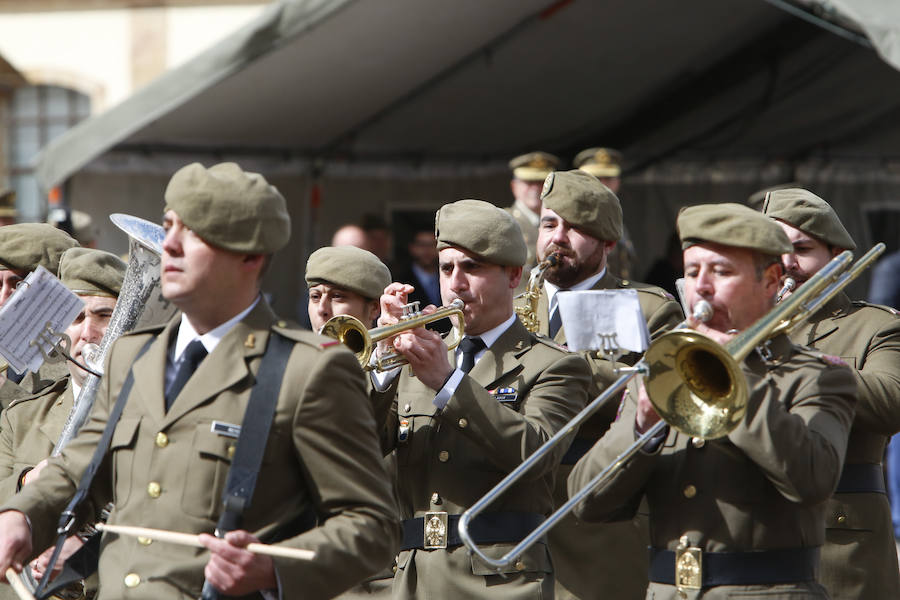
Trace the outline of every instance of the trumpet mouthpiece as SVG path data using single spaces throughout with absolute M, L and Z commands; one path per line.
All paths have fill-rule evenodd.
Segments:
M 710 303 L 704 300 L 700 300 L 694 304 L 692 315 L 693 319 L 704 323 L 710 320 L 713 314 L 713 309 Z

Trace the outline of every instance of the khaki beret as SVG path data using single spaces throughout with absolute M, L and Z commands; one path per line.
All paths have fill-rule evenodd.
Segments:
M 676 226 L 684 249 L 696 244 L 705 242 L 750 249 L 769 255 L 781 255 L 792 251 L 792 245 L 783 230 L 772 220 L 742 204 L 731 203 L 698 205 L 682 208 L 677 218 Z
M 117 297 L 120 293 L 127 266 L 121 259 L 110 253 L 96 249 L 76 247 L 65 251 L 62 255 L 59 262 L 59 278 L 66 287 L 76 294 L 83 295 Z
M 573 170 L 550 173 L 545 181 L 541 197 L 544 206 L 552 210 L 569 223 L 577 227 L 598 240 L 607 241 L 617 241 L 621 238 L 623 217 L 620 203 L 616 195 L 597 178 L 581 170 Z
M 772 218 L 782 221 L 831 246 L 849 250 L 856 250 L 856 245 L 833 209 L 826 201 L 807 190 L 799 188 L 789 188 L 769 192 L 763 205 L 763 213 Z
M 559 158 L 551 154 L 544 152 L 537 151 L 514 157 L 509 163 L 509 167 L 513 172 L 515 178 L 525 181 L 543 181 L 549 173 L 559 168 L 561 162 Z
M 2 268 L 29 273 L 41 265 L 56 276 L 60 258 L 63 252 L 78 245 L 76 240 L 63 231 L 51 225 L 43 223 L 21 223 L 0 227 L 0 264 Z
M 352 246 L 342 246 L 338 247 L 322 247 L 311 254 L 306 265 L 305 279 L 309 287 L 322 283 L 332 284 L 351 291 L 371 300 L 378 300 L 391 280 L 390 270 L 374 254 L 366 250 Z
M 799 184 L 795 182 L 790 182 L 769 186 L 757 191 L 749 196 L 746 203 L 751 208 L 755 210 L 762 211 L 765 200 L 769 192 L 782 189 L 799 187 Z
M 506 266 L 523 266 L 527 257 L 527 248 L 519 225 L 509 213 L 489 203 L 480 200 L 466 199 L 442 206 L 437 212 L 435 220 L 435 233 L 438 251 L 450 247 L 458 247 L 466 250 L 491 263 Z
M 237 163 L 221 163 L 207 169 L 197 162 L 181 168 L 173 175 L 165 192 L 166 210 L 173 210 L 185 225 L 210 244 L 242 254 L 271 254 L 286 245 L 290 237 L 291 225 L 285 200 L 275 187 L 269 184 L 262 175 L 243 171 Z
M 622 155 L 619 151 L 607 148 L 597 147 L 593 147 L 585 150 L 577 154 L 573 162 L 574 167 L 597 177 L 618 177 L 621 173 Z
M 0 188 L 0 217 L 17 217 L 18 213 L 16 205 L 16 192 L 11 189 L 4 189 Z

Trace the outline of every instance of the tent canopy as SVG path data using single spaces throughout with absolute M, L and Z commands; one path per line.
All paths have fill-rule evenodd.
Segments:
M 389 3 L 352 0 L 288 0 L 272 4 L 254 21 L 180 68 L 170 71 L 113 109 L 82 123 L 51 143 L 38 158 L 38 180 L 43 189 L 59 184 L 108 152 L 242 153 L 265 157 L 302 159 L 323 168 L 367 164 L 409 164 L 502 165 L 513 154 L 538 148 L 568 156 L 597 143 L 624 148 L 633 168 L 671 156 L 802 157 L 813 155 L 892 155 L 899 137 L 900 75 L 871 51 L 798 19 L 761 0 L 696 0 L 687 4 L 662 0 L 491 0 L 395 0 Z

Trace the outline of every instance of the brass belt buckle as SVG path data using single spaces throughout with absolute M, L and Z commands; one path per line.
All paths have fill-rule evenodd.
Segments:
M 679 592 L 686 590 L 700 590 L 702 587 L 702 552 L 700 548 L 691 546 L 688 537 L 685 535 L 680 538 L 675 557 L 675 582 Z
M 426 512 L 424 516 L 424 520 L 423 549 L 446 549 L 448 546 L 448 512 L 439 511 L 437 512 Z

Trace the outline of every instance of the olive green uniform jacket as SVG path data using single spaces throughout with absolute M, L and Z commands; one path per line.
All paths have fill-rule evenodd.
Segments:
M 34 373 L 27 373 L 18 384 L 6 378 L 5 373 L 1 376 L 0 391 L 0 410 L 4 409 L 17 399 L 24 398 L 39 392 L 55 382 L 67 376 L 69 372 L 65 361 L 58 362 L 46 362 Z
M 50 544 L 59 516 L 89 461 L 132 363 L 135 383 L 90 492 L 94 506 L 115 503 L 108 523 L 151 527 L 190 533 L 213 533 L 220 511 L 221 497 L 236 439 L 211 432 L 212 421 L 240 424 L 276 317 L 263 300 L 223 338 L 215 349 L 202 363 L 166 413 L 164 406 L 164 375 L 168 350 L 180 322 L 180 314 L 165 326 L 122 336 L 112 345 L 91 418 L 58 459 L 53 459 L 36 482 L 27 486 L 1 508 L 20 510 L 31 518 L 36 549 Z M 315 550 L 315 561 L 274 560 L 284 597 L 329 598 L 388 565 L 398 543 L 396 507 L 382 462 L 372 409 L 365 394 L 362 373 L 354 356 L 340 344 L 308 332 L 274 328 L 296 342 L 287 365 L 252 502 L 243 515 L 243 527 L 267 542 L 282 539 L 285 546 Z M 178 599 L 199 597 L 208 556 L 205 550 L 157 542 L 144 545 L 134 538 L 104 534 L 101 551 L 99 599 Z M 320 525 L 297 536 L 296 526 L 312 509 Z M 138 351 L 150 340 L 148 352 L 135 361 Z
M 435 393 L 403 369 L 383 398 L 390 403 L 385 436 L 386 451 L 396 447 L 398 466 L 398 489 L 401 514 L 404 519 L 423 516 L 428 510 L 460 515 L 551 437 L 585 406 L 591 373 L 587 361 L 529 333 L 516 319 L 465 375 L 442 411 L 433 404 Z M 518 567 L 512 564 L 500 575 L 461 546 L 435 550 L 411 549 L 398 554 L 398 570 L 394 580 L 394 599 L 448 599 L 479 598 L 528 599 L 552 597 L 553 585 L 552 566 L 546 545 L 540 542 L 526 551 Z M 558 448 L 536 466 L 484 512 L 517 512 L 548 515 L 553 505 L 552 494 L 555 473 L 564 448 Z M 498 557 L 511 549 L 514 544 L 500 543 L 484 546 L 489 556 Z M 398 429 L 405 420 L 410 430 L 405 442 L 398 438 Z M 501 402 L 491 393 L 502 388 L 512 388 Z
M 880 468 L 889 437 L 900 430 L 900 318 L 894 309 L 853 301 L 842 293 L 791 334 L 793 341 L 841 358 L 853 368 L 858 388 L 856 414 L 848 443 L 845 471 L 852 471 L 856 465 L 876 465 Z M 841 492 L 840 488 L 826 505 L 826 543 L 822 550 L 821 581 L 834 599 L 866 599 L 900 598 L 900 576 L 888 498 L 883 493 Z
M 815 352 L 793 345 L 782 335 L 770 341 L 771 359 L 765 362 L 754 351 L 742 364 L 750 392 L 746 416 L 728 436 L 715 440 L 697 441 L 671 428 L 655 453 L 640 450 L 607 484 L 591 494 L 575 510 L 584 520 L 612 520 L 629 517 L 645 494 L 649 503 L 651 546 L 675 551 L 683 534 L 704 552 L 739 552 L 786 548 L 817 548 L 824 543 L 825 504 L 838 482 L 854 411 L 856 385 L 848 368 L 833 364 Z M 635 441 L 635 393 L 630 393 L 623 402 L 621 415 L 608 432 L 576 465 L 569 478 L 570 493 L 582 487 Z M 790 584 L 745 586 L 723 585 L 687 593 L 687 598 L 721 599 L 741 597 L 775 599 L 827 598 L 824 589 L 815 581 Z M 646 598 L 674 599 L 679 597 L 674 585 L 650 583 Z
M 556 575 L 556 600 L 580 599 L 591 600 L 597 597 L 597 590 L 603 590 L 608 597 L 623 600 L 643 598 L 647 584 L 647 547 L 649 536 L 645 511 L 641 509 L 634 519 L 607 523 L 590 523 L 581 521 L 573 513 L 563 519 L 547 534 Z M 637 289 L 640 306 L 652 337 L 672 328 L 683 320 L 683 313 L 678 303 L 662 288 L 619 278 L 608 272 L 593 286 L 592 290 Z M 609 401 L 584 423 L 577 434 L 577 444 L 588 446 L 601 437 L 615 418 L 618 402 Z M 593 399 L 617 378 L 606 358 L 590 360 L 594 371 L 594 385 L 589 398 Z M 565 482 L 573 465 L 561 465 L 554 495 L 556 504 L 560 506 L 569 500 Z M 538 315 L 541 325 L 540 333 L 547 336 L 549 325 L 549 302 L 546 293 L 542 293 L 538 306 Z M 640 358 L 639 354 L 631 353 L 621 360 L 633 366 Z M 565 330 L 561 327 L 554 339 L 557 343 L 566 344 Z

